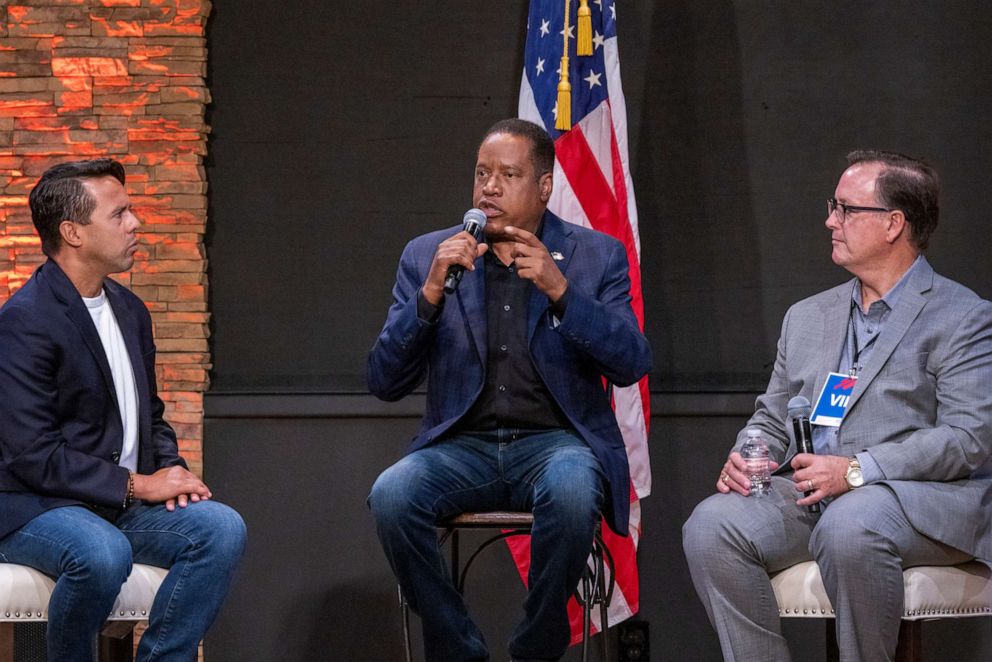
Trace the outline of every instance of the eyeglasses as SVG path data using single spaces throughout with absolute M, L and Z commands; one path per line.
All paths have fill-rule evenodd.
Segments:
M 827 201 L 828 216 L 837 211 L 839 222 L 842 224 L 846 222 L 848 214 L 864 212 L 888 212 L 892 211 L 891 209 L 874 207 L 847 205 L 839 202 L 834 198 L 829 198 Z

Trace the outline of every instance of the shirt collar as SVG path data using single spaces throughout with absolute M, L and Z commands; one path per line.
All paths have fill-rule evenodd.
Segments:
M 902 292 L 905 288 L 906 283 L 914 272 L 919 269 L 919 265 L 925 260 L 921 253 L 891 289 L 881 297 L 880 301 L 890 310 L 894 308 Z M 852 295 L 852 305 L 856 307 L 859 311 L 862 310 L 862 296 L 861 283 L 860 279 L 855 279 Z
M 88 309 L 98 308 L 107 303 L 107 297 L 104 289 L 102 287 L 99 293 L 96 297 L 81 297 L 84 303 Z

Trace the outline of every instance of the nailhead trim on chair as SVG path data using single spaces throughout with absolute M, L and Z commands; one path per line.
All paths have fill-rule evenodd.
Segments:
M 32 609 L 23 610 L 7 608 L 0 612 L 0 621 L 12 622 L 25 621 L 48 621 L 47 605 L 54 582 L 43 574 L 33 569 L 12 564 L 3 564 L 5 573 L 4 578 L 11 577 L 12 584 L 3 586 L 2 597 L 9 607 L 31 605 Z M 117 600 L 124 601 L 123 605 L 118 604 L 109 616 L 111 620 L 146 620 L 154 596 L 154 592 L 164 578 L 166 570 L 135 564 L 130 577 Z M 33 609 L 40 603 L 44 603 L 44 608 Z M 25 593 L 17 594 L 17 590 Z
M 984 607 L 980 608 L 931 610 L 911 610 L 906 612 L 906 616 L 952 615 L 965 614 L 987 614 L 992 615 L 992 607 Z
M 911 568 L 906 571 L 907 591 L 915 591 L 907 594 L 909 602 L 944 602 L 950 605 L 942 608 L 906 609 L 902 618 L 912 620 L 928 618 L 974 616 L 992 616 L 992 604 L 986 604 L 988 587 L 977 594 L 971 594 L 970 605 L 953 606 L 954 598 L 939 596 L 942 600 L 933 599 L 929 592 L 915 593 L 920 590 L 920 577 L 939 583 L 942 573 L 950 584 L 946 589 L 953 592 L 955 584 L 946 573 L 950 570 L 957 581 L 962 577 L 970 576 L 979 582 L 992 582 L 984 570 L 976 572 L 975 568 L 985 568 L 979 562 L 969 562 L 959 567 L 937 568 Z M 794 604 L 798 601 L 798 606 L 779 606 L 778 612 L 781 617 L 835 617 L 835 610 L 822 608 L 802 606 L 811 602 L 822 605 L 828 602 L 815 563 L 805 562 L 784 570 L 774 576 L 784 575 L 777 583 L 773 578 L 775 589 L 786 604 Z

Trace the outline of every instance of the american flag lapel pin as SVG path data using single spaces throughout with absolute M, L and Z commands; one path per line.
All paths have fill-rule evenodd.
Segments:
M 562 253 L 557 251 L 553 251 L 552 253 L 551 251 L 551 257 L 556 261 L 561 261 L 565 258 L 564 257 Z

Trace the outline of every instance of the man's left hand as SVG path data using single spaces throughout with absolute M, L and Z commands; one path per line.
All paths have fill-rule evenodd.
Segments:
M 849 458 L 830 455 L 817 455 L 806 453 L 799 453 L 792 458 L 791 465 L 795 471 L 792 477 L 795 483 L 796 490 L 801 493 L 813 490 L 809 496 L 805 496 L 797 501 L 797 505 L 804 506 L 816 503 L 827 497 L 836 497 L 850 490 L 846 480 L 846 475 L 850 465 Z
M 167 510 L 171 512 L 174 511 L 177 505 L 181 508 L 186 508 L 189 503 L 193 503 L 210 499 L 206 496 L 202 497 L 194 493 L 189 494 L 179 494 L 176 498 L 166 500 L 165 505 Z
M 519 277 L 529 280 L 553 302 L 557 302 L 564 294 L 568 283 L 550 255 L 547 249 L 533 233 L 513 226 L 507 226 L 504 230 L 505 234 L 513 240 L 513 249 L 511 253 Z

